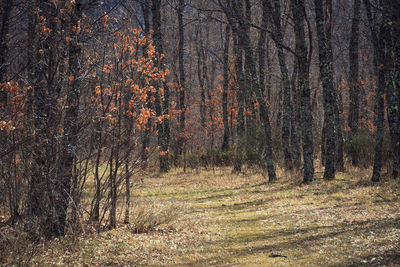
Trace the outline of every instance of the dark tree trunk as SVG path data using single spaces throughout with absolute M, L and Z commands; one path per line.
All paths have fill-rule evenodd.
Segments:
M 131 176 L 129 168 L 129 158 L 127 155 L 125 166 L 125 206 L 125 211 L 124 222 L 125 224 L 129 224 L 130 220 L 130 208 L 131 204 L 130 197 L 131 196 L 130 191 L 131 182 L 130 181 L 130 176 Z
M 79 129 L 79 100 L 81 88 L 80 66 L 81 48 L 79 44 L 79 35 L 73 31 L 73 27 L 77 27 L 82 15 L 81 4 L 79 1 L 74 7 L 71 13 L 69 25 L 69 32 L 72 39 L 69 43 L 68 76 L 71 77 L 69 83 L 67 91 L 67 106 L 64 121 L 63 141 L 61 150 L 58 177 L 55 189 L 57 195 L 56 202 L 56 207 L 57 219 L 54 225 L 53 229 L 55 237 L 64 235 L 67 211 L 70 197 L 70 192 L 71 182 L 73 179 L 73 166 L 76 155 Z
M 241 47 L 241 40 L 238 35 L 235 28 L 233 32 L 234 34 L 234 41 L 235 63 L 235 69 L 237 89 L 237 96 L 236 94 L 238 106 L 237 125 L 237 136 L 238 140 L 235 154 L 234 167 L 234 172 L 240 172 L 242 167 L 242 163 L 243 145 L 244 140 L 243 139 L 245 134 L 244 125 L 244 91 L 243 87 L 244 82 L 243 67 L 243 51 Z
M 300 146 L 301 146 L 300 125 L 301 118 L 300 111 L 300 102 L 299 91 L 296 86 L 297 82 L 297 78 L 298 68 L 297 60 L 295 57 L 295 63 L 293 69 L 292 79 L 291 83 L 292 99 L 291 101 L 293 109 L 292 108 L 291 125 L 291 133 L 290 140 L 292 148 L 293 163 L 293 167 L 297 169 L 301 169 L 301 150 Z
M 214 87 L 216 75 L 215 76 L 216 72 L 214 71 L 216 68 L 216 62 L 215 60 L 211 60 L 211 71 L 209 79 L 207 74 L 208 87 L 207 94 L 209 105 L 209 115 L 210 125 L 210 137 L 209 135 L 210 142 L 210 146 L 211 150 L 214 146 L 215 138 L 215 130 L 216 132 L 215 125 L 215 112 L 214 107 L 212 101 L 212 96 L 213 92 L 211 91 L 216 87 Z M 208 73 L 206 68 L 205 67 L 204 72 L 204 73 Z M 206 62 L 206 60 L 203 61 Z
M 7 37 L 9 33 L 9 28 L 10 16 L 12 8 L 13 2 L 12 0 L 2 0 L 1 3 L 2 7 L 0 7 L 1 16 L 0 33 L 0 86 L 5 80 L 5 76 L 7 72 L 8 65 L 7 60 L 8 46 L 7 41 Z M 0 90 L 0 112 L 6 109 L 7 101 L 7 92 Z
M 10 16 L 12 9 L 13 1 L 9 0 L 2 0 L 0 8 L 0 79 L 0 121 L 6 118 L 7 114 L 8 94 L 7 90 L 2 90 L 3 85 L 7 80 L 8 58 L 9 60 L 8 49 L 8 41 L 10 21 Z M 8 190 L 10 213 L 11 217 L 10 219 L 13 226 L 18 216 L 18 209 L 19 203 L 17 190 L 16 190 L 19 184 L 16 178 L 16 174 L 12 176 L 11 172 L 8 174 L 3 174 L 3 163 L 10 162 L 10 167 L 15 156 L 14 153 L 7 156 L 7 159 L 0 159 L 0 168 L 2 171 L 1 175 L 5 177 L 5 182 Z M 12 138 L 0 126 L 0 141 L 1 147 L 0 151 L 5 151 Z
M 396 180 L 399 174 L 400 164 L 400 42 L 399 38 L 400 34 L 400 18 L 398 11 L 400 7 L 400 3 L 386 0 L 384 3 L 384 10 L 390 32 L 385 39 L 385 47 L 386 57 L 385 62 L 388 66 L 386 71 L 387 97 L 386 96 L 387 104 L 387 114 L 390 132 L 391 142 L 393 149 L 393 164 L 392 177 Z
M 292 110 L 291 101 L 291 85 L 289 76 L 289 72 L 287 66 L 287 62 L 286 55 L 283 50 L 284 49 L 283 44 L 284 44 L 282 24 L 281 21 L 281 8 L 279 0 L 274 0 L 273 4 L 269 1 L 263 1 L 263 18 L 269 15 L 272 22 L 273 28 L 273 39 L 275 43 L 277 49 L 278 57 L 282 78 L 283 98 L 282 105 L 282 141 L 285 163 L 285 167 L 287 171 L 293 168 L 292 156 L 292 152 L 290 146 L 290 138 Z M 266 24 L 264 27 L 266 28 Z
M 223 59 L 223 79 L 224 77 L 223 86 L 223 98 L 222 102 L 223 116 L 224 132 L 222 146 L 222 151 L 227 151 L 228 149 L 229 141 L 229 137 L 230 129 L 229 131 L 228 110 L 228 100 L 229 78 L 229 55 L 230 33 L 231 29 L 229 24 L 227 24 L 225 30 L 224 50 Z
M 245 29 L 249 29 L 246 26 L 249 22 L 244 19 L 242 5 L 237 2 L 229 3 L 228 1 L 226 15 L 232 20 L 236 19 L 238 22 L 237 28 L 232 22 L 231 25 L 237 29 L 235 29 L 238 35 L 242 42 L 243 50 L 245 54 L 246 62 L 247 63 L 245 67 L 249 73 L 252 87 L 255 94 L 258 102 L 260 106 L 260 114 L 264 128 L 266 141 L 265 154 L 265 163 L 268 171 L 269 181 L 276 181 L 276 176 L 272 152 L 272 138 L 268 107 L 266 102 L 264 98 L 264 94 L 263 90 L 260 86 L 257 75 L 256 65 L 253 54 L 249 32 Z
M 186 110 L 185 103 L 185 77 L 184 54 L 184 33 L 183 14 L 185 6 L 185 0 L 179 0 L 177 9 L 178 23 L 178 34 L 179 38 L 178 47 L 178 57 L 179 79 L 179 85 L 180 87 L 178 91 L 178 107 L 180 111 L 179 118 L 179 128 L 178 149 L 178 154 L 181 154 L 183 152 L 185 140 L 184 134 L 185 130 L 185 114 Z
M 36 81 L 36 74 L 35 76 L 37 66 L 36 61 L 37 63 L 37 46 L 36 33 L 37 17 L 35 14 L 35 9 L 37 8 L 37 4 L 36 0 L 31 3 L 29 7 L 27 17 L 28 22 L 27 25 L 27 36 L 30 41 L 27 48 L 27 73 L 28 81 L 32 83 Z M 28 95 L 27 104 L 28 123 L 29 127 L 28 128 L 31 133 L 33 130 L 33 109 L 34 97 L 33 90 L 29 90 Z M 33 89 L 35 86 L 34 84 L 29 84 Z
M 360 0 L 354 0 L 353 7 L 353 15 L 352 22 L 351 35 L 349 49 L 349 73 L 350 99 L 349 108 L 348 123 L 350 130 L 350 140 L 357 135 L 359 124 L 360 93 L 359 74 L 359 60 L 358 56 L 359 38 L 360 7 Z M 351 154 L 352 165 L 357 166 L 359 162 L 356 154 Z
M 385 80 L 385 76 L 386 66 L 384 61 L 385 59 L 385 50 L 384 39 L 388 33 L 388 27 L 386 19 L 383 15 L 381 23 L 377 21 L 375 16 L 372 15 L 372 8 L 369 1 L 365 0 L 364 2 L 366 7 L 367 15 L 372 39 L 374 55 L 374 66 L 378 81 L 377 82 L 377 90 L 375 112 L 376 115 L 375 120 L 376 131 L 375 136 L 375 151 L 372 178 L 374 182 L 380 181 L 381 177 L 382 160 L 382 154 L 384 135 L 384 124 L 385 120 L 384 115 L 384 96 L 386 83 Z
M 377 67 L 379 68 L 378 73 L 378 82 L 377 84 L 378 88 L 376 108 L 376 116 L 375 120 L 376 130 L 375 143 L 376 141 L 375 147 L 375 151 L 373 168 L 372 181 L 376 182 L 380 181 L 381 175 L 381 170 L 383 162 L 382 161 L 382 154 L 384 134 L 384 100 L 383 96 L 384 86 L 384 72 L 382 67 Z
M 114 158 L 115 148 L 113 145 L 110 152 L 109 165 L 109 180 L 110 178 L 109 187 L 109 200 L 111 204 L 111 206 L 109 214 L 109 228 L 112 229 L 116 228 L 116 216 L 117 196 L 117 184 L 114 167 L 116 170 L 117 168 L 116 164 L 114 165 Z M 113 135 L 115 134 L 115 130 L 113 130 Z M 117 164 L 117 160 L 115 160 L 115 164 L 116 162 Z
M 53 4 L 46 1 L 41 1 L 39 6 L 40 10 L 39 16 L 43 16 L 49 24 L 45 25 L 52 31 L 42 39 L 38 46 L 37 56 L 34 63 L 35 67 L 31 77 L 35 80 L 29 82 L 34 85 L 33 108 L 33 117 L 36 134 L 34 141 L 32 175 L 29 183 L 28 198 L 28 217 L 32 219 L 36 218 L 40 221 L 39 225 L 41 233 L 48 238 L 54 236 L 53 225 L 57 219 L 57 213 L 54 213 L 57 200 L 57 195 L 54 187 L 58 184 L 56 177 L 56 165 L 57 147 L 55 138 L 57 118 L 57 110 L 56 97 L 60 91 L 59 72 L 58 68 L 60 55 L 58 53 L 59 38 L 58 33 L 58 26 L 54 19 L 57 14 L 57 10 Z M 35 34 L 39 34 L 37 30 Z
M 341 93 L 336 90 L 335 91 L 335 103 L 334 107 L 335 121 L 336 143 L 336 156 L 335 161 L 336 171 L 339 172 L 343 172 L 344 170 L 344 164 L 343 145 L 344 145 L 343 138 L 343 124 L 340 115 L 342 113 L 343 107 L 342 109 Z
M 94 175 L 95 189 L 94 203 L 93 208 L 90 215 L 90 219 L 91 221 L 95 221 L 97 222 L 100 218 L 100 211 L 101 191 L 101 180 L 100 169 L 101 161 L 100 163 L 102 148 L 101 150 L 102 138 L 101 131 L 102 130 L 98 129 L 99 134 L 98 139 L 98 146 L 95 165 L 95 171 Z
M 259 33 L 258 46 L 258 63 L 259 77 L 260 87 L 263 88 L 264 93 L 265 91 L 265 86 L 266 88 L 265 81 L 265 67 L 266 49 L 265 45 L 266 39 L 266 31 L 262 30 L 261 29 Z M 262 27 L 266 28 L 268 25 L 268 15 L 264 8 L 263 10 L 262 23 Z
M 169 115 L 169 99 L 170 95 L 169 91 L 169 87 L 163 84 L 159 84 L 158 88 L 163 88 L 164 92 L 164 95 L 162 95 L 160 90 L 157 90 L 155 94 L 155 110 L 157 116 L 164 116 L 163 123 L 158 125 L 157 129 L 158 131 L 158 144 L 160 147 L 160 154 L 159 158 L 160 166 L 160 172 L 166 172 L 170 169 L 169 160 L 169 155 L 170 131 L 170 123 L 169 118 L 165 117 Z M 163 43 L 161 27 L 161 0 L 152 0 L 152 11 L 153 33 L 153 39 L 156 51 L 158 56 L 162 55 L 163 51 Z M 158 69 L 163 70 L 164 68 L 163 59 L 157 61 Z
M 201 21 L 199 27 L 197 34 L 197 39 L 198 37 L 197 44 L 197 71 L 200 89 L 201 90 L 200 97 L 200 120 L 202 129 L 204 130 L 206 126 L 206 120 L 205 122 L 206 116 L 206 108 L 205 87 L 205 79 L 202 66 L 203 62 L 202 61 L 204 57 L 205 59 L 204 52 L 202 36 L 202 28 Z
M 324 166 L 325 166 L 326 162 L 326 121 L 324 121 L 322 126 L 321 135 L 321 165 Z
M 304 164 L 304 183 L 308 183 L 312 181 L 314 177 L 314 154 L 313 131 L 313 120 L 311 102 L 311 95 L 309 81 L 309 55 L 307 49 L 307 45 L 305 37 L 305 8 L 303 0 L 292 0 L 290 1 L 294 22 L 294 29 L 296 41 L 296 49 L 298 69 L 298 80 L 301 100 L 300 112 L 302 116 L 301 120 L 303 156 Z
M 255 62 L 249 62 L 250 59 L 246 56 L 246 51 L 244 51 L 246 43 L 245 45 L 244 42 L 242 48 L 245 54 L 244 61 L 244 80 L 245 78 L 244 86 L 245 94 L 244 92 L 245 98 L 245 127 L 246 135 L 245 133 L 247 139 L 254 138 L 255 129 L 256 125 L 255 116 L 255 110 L 254 106 L 255 100 L 253 95 L 254 87 L 253 74 L 250 69 L 246 67 L 250 64 L 255 64 Z M 250 33 L 251 13 L 251 5 L 249 0 L 244 0 L 242 4 L 237 6 L 237 8 L 244 7 L 244 13 L 242 10 L 242 18 L 245 22 L 239 26 L 244 32 Z
M 336 138 L 335 133 L 335 121 L 334 117 L 335 93 L 333 77 L 332 58 L 332 52 L 329 45 L 331 32 L 328 32 L 327 23 L 327 16 L 331 16 L 331 8 L 329 8 L 330 3 L 327 2 L 324 8 L 323 1 L 315 1 L 316 24 L 319 50 L 319 60 L 320 78 L 322 82 L 324 102 L 324 121 L 325 135 L 326 139 L 322 141 L 326 144 L 325 151 L 325 164 L 324 179 L 330 180 L 334 179 L 335 173 Z M 329 11 L 324 11 L 326 8 Z

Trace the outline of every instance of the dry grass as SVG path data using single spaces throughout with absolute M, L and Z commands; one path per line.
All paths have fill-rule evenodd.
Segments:
M 179 207 L 172 204 L 168 205 L 161 205 L 155 201 L 137 201 L 133 207 L 130 217 L 130 222 L 128 225 L 128 227 L 132 233 L 139 234 L 146 233 L 157 230 L 159 226 L 160 227 L 172 226 L 175 221 L 180 215 L 181 211 Z
M 13 227 L 8 227 L 8 226 L 0 228 L 0 264 L 3 263 L 6 265 L 25 266 L 30 262 L 37 252 L 34 243 L 30 239 L 27 233 L 23 231 L 21 226 L 17 225 L 19 226 Z
M 319 178 L 310 185 L 301 185 L 300 173 L 285 174 L 278 169 L 279 181 L 272 184 L 266 183 L 266 178 L 256 172 L 247 171 L 246 175 L 232 175 L 230 169 L 221 169 L 202 171 L 199 175 L 194 172 L 185 174 L 180 170 L 175 170 L 166 175 L 150 175 L 133 192 L 133 200 L 137 204 L 131 215 L 133 224 L 126 226 L 121 224 L 118 229 L 99 233 L 87 234 L 74 238 L 68 237 L 37 246 L 37 255 L 30 261 L 39 265 L 66 265 L 129 266 L 133 265 L 174 266 L 360 266 L 399 266 L 400 256 L 400 184 L 391 180 L 376 185 L 369 182 L 369 171 L 352 169 L 350 174 L 339 173 L 334 181 L 327 182 Z M 145 228 L 147 231 L 135 231 L 134 228 Z

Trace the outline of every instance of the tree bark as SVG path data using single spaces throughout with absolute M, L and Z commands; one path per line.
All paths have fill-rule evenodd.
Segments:
M 400 3 L 396 3 L 392 1 L 385 0 L 384 3 L 384 15 L 387 20 L 388 34 L 385 40 L 385 51 L 386 53 L 385 62 L 388 66 L 385 72 L 386 78 L 387 102 L 387 115 L 389 126 L 392 148 L 393 146 L 393 161 L 392 178 L 397 179 L 399 174 L 400 164 L 400 42 L 399 38 L 400 34 L 400 17 L 397 12 L 400 7 Z
M 356 136 L 358 132 L 359 122 L 359 109 L 360 101 L 359 66 L 358 50 L 359 46 L 359 33 L 360 11 L 360 0 L 353 0 L 353 15 L 352 22 L 350 43 L 349 48 L 349 73 L 350 99 L 349 108 L 348 123 L 350 130 L 350 139 Z M 358 159 L 356 154 L 351 154 L 352 165 L 355 166 L 359 165 Z
M 376 129 L 375 136 L 375 149 L 373 171 L 371 180 L 374 182 L 380 181 L 381 177 L 382 159 L 382 155 L 384 135 L 384 124 L 385 120 L 384 115 L 384 96 L 386 83 L 385 78 L 385 50 L 383 38 L 385 38 L 388 33 L 388 28 L 385 23 L 386 19 L 383 17 L 381 22 L 376 21 L 376 17 L 372 15 L 372 8 L 370 3 L 368 0 L 364 0 L 371 33 L 374 55 L 374 67 L 377 77 L 377 88 L 375 112 L 376 113 L 375 122 Z
M 236 29 L 233 30 L 234 36 L 234 41 L 235 63 L 235 72 L 236 76 L 237 92 L 236 96 L 238 105 L 238 110 L 236 130 L 237 130 L 237 140 L 238 138 L 235 154 L 234 167 L 233 171 L 239 173 L 242 167 L 243 145 L 245 135 L 244 122 L 244 101 L 245 101 L 243 85 L 244 84 L 243 65 L 243 51 L 241 47 L 241 40 L 238 35 Z M 229 23 L 232 25 L 232 22 Z
M 304 172 L 303 183 L 310 183 L 314 178 L 314 152 L 313 129 L 313 120 L 311 102 L 311 95 L 309 83 L 309 67 L 310 63 L 308 58 L 309 56 L 307 49 L 307 44 L 305 38 L 305 31 L 304 27 L 305 15 L 305 11 L 304 0 L 291 0 L 290 3 L 294 21 L 294 28 L 296 43 L 296 50 L 298 69 L 298 80 L 301 99 L 300 113 L 302 114 L 301 122 L 302 134 L 302 142 L 304 166 L 303 165 Z
M 223 79 L 224 77 L 223 86 L 223 97 L 222 102 L 223 116 L 224 132 L 222 146 L 222 151 L 226 151 L 228 150 L 229 140 L 229 136 L 230 130 L 229 132 L 228 110 L 228 100 L 229 78 L 229 48 L 231 32 L 231 28 L 229 24 L 227 24 L 225 30 L 224 50 L 223 59 Z
M 327 32 L 327 16 L 332 16 L 331 12 L 324 11 L 324 8 L 329 10 L 330 3 L 327 2 L 325 8 L 322 1 L 315 0 L 316 23 L 319 51 L 319 60 L 320 78 L 322 82 L 324 102 L 324 116 L 325 140 L 322 141 L 326 144 L 325 151 L 325 164 L 324 179 L 329 180 L 334 179 L 335 173 L 336 138 L 335 133 L 335 121 L 334 117 L 335 95 L 333 80 L 332 56 L 332 52 L 328 43 L 330 40 L 330 32 Z
M 185 0 L 179 0 L 177 9 L 178 23 L 178 34 L 179 38 L 178 47 L 178 57 L 179 79 L 179 85 L 180 87 L 178 91 L 178 107 L 180 111 L 179 118 L 179 129 L 178 150 L 179 155 L 183 152 L 185 140 L 185 114 L 186 110 L 185 103 L 185 77 L 184 54 L 184 30 L 183 17 L 183 13 L 185 6 Z
M 233 25 L 236 29 L 238 36 L 242 41 L 243 50 L 245 54 L 246 59 L 246 63 L 245 67 L 249 72 L 251 80 L 251 84 L 253 85 L 253 91 L 255 94 L 258 102 L 260 106 L 260 113 L 265 133 L 265 139 L 266 143 L 265 152 L 265 158 L 264 158 L 268 173 L 269 181 L 276 181 L 276 176 L 272 152 L 272 138 L 270 121 L 269 116 L 269 112 L 266 101 L 265 102 L 263 89 L 261 87 L 257 76 L 256 65 L 254 59 L 249 32 L 245 29 L 249 29 L 245 25 L 250 23 L 244 19 L 243 12 L 240 4 L 236 2 L 231 3 L 227 2 L 227 10 L 226 14 L 229 18 L 230 15 L 232 20 L 236 19 L 238 21 L 238 25 Z
M 206 125 L 206 107 L 205 88 L 205 77 L 203 73 L 203 69 L 202 66 L 203 64 L 202 59 L 206 57 L 203 56 L 204 52 L 203 44 L 202 31 L 202 25 L 200 21 L 199 23 L 199 27 L 197 33 L 197 65 L 197 71 L 199 83 L 200 91 L 201 89 L 200 96 L 200 123 L 203 130 L 205 129 Z
M 298 72 L 298 68 L 297 57 L 295 60 L 293 68 L 293 72 L 291 82 L 291 88 L 292 94 L 291 92 L 292 97 L 291 101 L 293 109 L 292 108 L 291 125 L 291 133 L 290 140 L 292 148 L 293 167 L 297 169 L 301 169 L 301 145 L 300 124 L 301 120 L 300 109 L 300 96 L 299 91 L 297 87 Z
M 163 123 L 157 125 L 158 135 L 158 144 L 160 147 L 160 157 L 159 155 L 160 172 L 166 172 L 170 169 L 169 160 L 170 129 L 170 121 L 168 117 L 169 113 L 169 98 L 170 96 L 169 87 L 164 84 L 160 82 L 157 90 L 155 94 L 155 110 L 157 116 L 163 116 Z M 157 55 L 160 56 L 163 54 L 163 43 L 161 27 L 161 0 L 152 0 L 152 8 L 153 36 L 153 40 L 155 47 Z M 157 65 L 160 70 L 165 70 L 164 64 L 162 59 L 157 60 Z M 160 88 L 164 90 L 164 95 L 161 94 Z
M 286 55 L 283 50 L 283 42 L 284 42 L 282 25 L 281 20 L 281 6 L 279 0 L 274 0 L 273 4 L 272 6 L 271 0 L 266 1 L 262 1 L 263 5 L 263 20 L 268 14 L 273 26 L 273 35 L 272 37 L 275 43 L 277 50 L 280 69 L 282 77 L 283 98 L 282 115 L 282 141 L 285 163 L 285 169 L 290 171 L 293 167 L 292 156 L 292 152 L 290 146 L 290 138 L 292 110 L 291 101 L 291 86 L 287 64 Z M 262 27 L 266 28 L 267 24 Z
M 1 14 L 0 35 L 0 86 L 5 81 L 5 77 L 7 72 L 8 65 L 7 60 L 8 48 L 7 37 L 9 33 L 10 19 L 10 15 L 12 10 L 13 0 L 2 0 Z M 3 110 L 6 110 L 7 100 L 7 91 L 0 91 L 0 112 L 3 112 Z
M 53 230 L 55 236 L 63 236 L 65 228 L 67 211 L 70 197 L 70 192 L 71 182 L 73 179 L 73 165 L 76 157 L 79 129 L 79 102 L 81 87 L 80 66 L 81 48 L 79 44 L 79 34 L 73 31 L 73 27 L 79 27 L 78 23 L 82 16 L 81 4 L 79 0 L 74 6 L 71 13 L 69 24 L 69 34 L 72 39 L 69 43 L 68 75 L 70 79 L 67 91 L 67 106 L 64 121 L 63 139 L 60 157 L 58 180 L 56 184 L 56 192 L 57 196 L 56 203 L 56 207 L 57 219 L 54 225 Z

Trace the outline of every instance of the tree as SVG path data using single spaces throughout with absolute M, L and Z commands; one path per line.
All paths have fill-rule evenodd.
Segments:
M 360 102 L 359 100 L 360 96 L 359 83 L 359 59 L 358 55 L 359 43 L 359 32 L 360 14 L 360 10 L 361 0 L 353 0 L 353 15 L 352 22 L 350 43 L 349 48 L 349 73 L 350 95 L 350 106 L 349 111 L 348 122 L 350 130 L 350 138 L 351 138 L 357 135 L 359 124 L 359 106 Z M 358 165 L 358 161 L 357 157 L 354 153 L 351 157 L 353 165 Z
M 304 183 L 308 183 L 313 180 L 314 172 L 314 159 L 313 124 L 313 120 L 311 104 L 311 99 L 309 81 L 310 53 L 307 48 L 305 33 L 305 25 L 304 27 L 306 16 L 304 2 L 303 0 L 291 0 L 290 4 L 293 16 L 294 24 L 294 30 L 296 41 L 296 57 L 298 72 L 298 85 L 301 97 L 301 103 L 300 112 L 302 115 L 301 122 L 303 155 L 304 165 L 303 169 L 304 173 Z
M 229 78 L 229 48 L 231 33 L 231 28 L 229 24 L 227 24 L 225 28 L 224 54 L 223 55 L 223 97 L 222 104 L 223 114 L 224 132 L 222 144 L 222 151 L 227 151 L 229 143 L 229 135 L 230 131 L 229 130 L 228 107 L 228 100 Z
M 278 58 L 279 62 L 282 79 L 283 87 L 283 112 L 282 135 L 282 140 L 285 163 L 285 167 L 288 171 L 293 168 L 291 148 L 290 147 L 291 119 L 292 115 L 291 96 L 291 84 L 290 80 L 289 75 L 286 56 L 284 52 L 284 42 L 283 33 L 284 31 L 282 27 L 281 16 L 281 6 L 280 1 L 276 0 L 272 4 L 271 0 L 266 1 L 262 1 L 263 5 L 263 18 L 268 16 L 273 26 L 272 37 L 275 43 L 278 54 Z M 266 28 L 266 24 L 264 22 L 263 27 Z
M 387 71 L 387 64 L 385 64 L 385 46 L 389 31 L 387 16 L 381 16 L 380 22 L 376 13 L 373 15 L 372 7 L 369 1 L 365 0 L 366 11 L 370 29 L 374 54 L 374 67 L 377 77 L 377 83 L 376 104 L 375 108 L 376 112 L 375 124 L 376 128 L 375 139 L 375 151 L 373 168 L 372 181 L 376 182 L 380 180 L 381 176 L 382 160 L 382 154 L 384 134 L 385 134 L 384 127 L 385 118 L 384 117 L 384 97 L 386 84 L 387 80 L 385 80 L 385 73 Z
M 64 235 L 68 205 L 70 200 L 71 184 L 74 178 L 73 168 L 77 150 L 79 129 L 79 101 L 81 89 L 81 75 L 80 62 L 82 49 L 80 43 L 80 21 L 82 16 L 83 8 L 82 1 L 77 1 L 75 5 L 71 9 L 69 25 L 68 29 L 70 41 L 68 43 L 69 54 L 67 75 L 68 79 L 67 97 L 66 102 L 67 106 L 64 119 L 62 149 L 61 147 L 59 167 L 57 176 L 59 176 L 55 189 L 57 195 L 55 208 L 57 215 L 57 219 L 54 228 L 54 235 L 59 236 Z
M 330 180 L 334 178 L 335 174 L 335 165 L 336 145 L 335 147 L 336 140 L 335 131 L 334 108 L 336 99 L 335 98 L 333 75 L 332 60 L 333 59 L 331 47 L 329 44 L 331 33 L 327 30 L 331 30 L 327 26 L 327 17 L 332 17 L 332 2 L 328 0 L 326 1 L 315 1 L 316 24 L 319 49 L 319 59 L 320 77 L 322 81 L 324 101 L 324 124 L 326 140 L 322 141 L 326 142 L 325 163 L 324 179 Z
M 61 89 L 60 84 L 60 77 L 58 73 L 60 66 L 58 59 L 60 55 L 58 49 L 61 45 L 61 39 L 58 34 L 59 30 L 58 16 L 59 8 L 55 3 L 51 3 L 47 1 L 43 1 L 38 4 L 39 11 L 37 15 L 41 19 L 38 19 L 39 31 L 36 32 L 36 38 L 40 38 L 37 53 L 36 61 L 37 69 L 35 68 L 36 80 L 29 82 L 34 85 L 33 104 L 33 110 L 34 128 L 37 133 L 34 142 L 33 169 L 29 189 L 29 202 L 28 213 L 30 218 L 39 218 L 41 227 L 44 234 L 48 236 L 57 236 L 62 234 L 59 228 L 58 222 L 62 219 L 63 214 L 57 214 L 61 209 L 54 210 L 60 200 L 59 190 L 66 190 L 69 194 L 69 188 L 60 188 L 60 180 L 57 179 L 55 155 L 57 155 L 55 133 L 58 131 L 57 126 L 58 122 L 56 104 L 56 98 Z
M 8 47 L 7 38 L 9 34 L 9 26 L 10 16 L 12 9 L 13 1 L 3 0 L 2 2 L 2 6 L 0 10 L 1 14 L 0 35 L 0 85 L 5 81 L 5 76 L 7 72 L 7 57 Z M 6 92 L 2 90 L 0 93 L 0 111 L 4 111 L 7 101 L 7 96 Z
M 158 125 L 158 144 L 160 148 L 160 154 L 159 158 L 160 164 L 160 172 L 166 172 L 170 169 L 169 163 L 169 159 L 170 129 L 169 110 L 169 106 L 170 96 L 169 87 L 165 85 L 165 82 L 159 82 L 157 88 L 158 88 L 155 95 L 155 108 L 157 116 L 162 116 L 164 119 L 163 123 Z M 158 57 L 156 64 L 159 70 L 164 71 L 165 69 L 165 64 L 163 58 L 163 47 L 164 47 L 162 34 L 161 27 L 161 0 L 152 0 L 152 5 L 151 12 L 152 10 L 153 33 L 153 41 L 156 48 L 156 52 Z
M 385 22 L 387 24 L 388 30 L 385 41 L 385 51 L 386 55 L 385 60 L 387 67 L 385 72 L 386 86 L 387 117 L 388 119 L 391 141 L 393 149 L 393 166 L 392 175 L 393 179 L 397 179 L 400 169 L 400 42 L 399 38 L 400 34 L 400 17 L 396 11 L 400 9 L 400 4 L 393 1 L 384 1 L 383 3 Z
M 179 2 L 176 11 L 177 11 L 178 21 L 179 42 L 178 43 L 178 58 L 179 78 L 178 101 L 178 107 L 180 111 L 179 120 L 179 131 L 181 136 L 178 139 L 178 154 L 181 154 L 184 148 L 184 142 L 185 136 L 184 138 L 185 126 L 185 114 L 186 110 L 185 103 L 185 77 L 184 54 L 184 33 L 183 14 L 185 6 L 185 0 L 179 0 Z
M 269 181 L 276 181 L 276 176 L 274 164 L 272 156 L 272 141 L 271 128 L 269 116 L 269 111 L 263 93 L 263 88 L 261 88 L 257 75 L 251 42 L 247 25 L 251 22 L 247 21 L 243 13 L 243 5 L 239 2 L 230 3 L 228 0 L 222 7 L 232 27 L 241 41 L 241 45 L 243 49 L 246 60 L 245 62 L 245 66 L 250 76 L 250 83 L 252 90 L 256 96 L 257 101 L 260 107 L 260 115 L 264 129 L 266 145 L 265 150 L 265 163 L 268 171 Z M 238 89 L 242 91 L 242 88 Z

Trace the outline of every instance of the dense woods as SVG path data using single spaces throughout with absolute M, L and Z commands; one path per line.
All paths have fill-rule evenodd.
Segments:
M 277 168 L 300 173 L 305 184 L 314 183 L 316 165 L 324 167 L 323 179 L 334 180 L 336 172 L 346 172 L 350 166 L 370 169 L 370 179 L 378 183 L 387 172 L 392 179 L 398 179 L 400 166 L 400 2 L 387 0 L 234 0 L 67 0 L 0 0 L 0 214 L 5 216 L 2 225 L 22 225 L 24 231 L 35 238 L 64 236 L 67 231 L 75 231 L 83 220 L 113 228 L 121 221 L 130 223 L 131 190 L 146 172 L 166 173 L 174 168 L 183 168 L 184 172 L 228 165 L 235 174 L 245 173 L 244 168 L 255 168 L 267 176 L 270 182 L 278 180 Z

